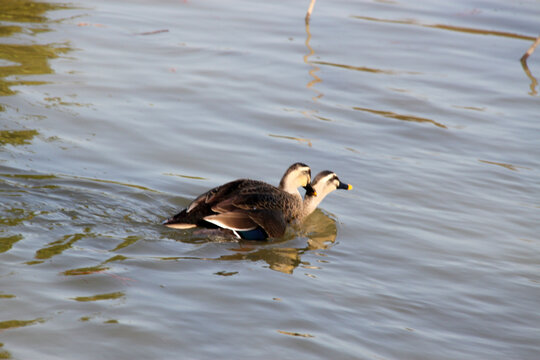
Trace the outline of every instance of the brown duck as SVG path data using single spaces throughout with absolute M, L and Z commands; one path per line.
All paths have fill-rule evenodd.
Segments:
M 210 228 L 220 228 L 233 233 L 237 238 L 252 239 L 265 239 L 269 237 L 281 237 L 285 232 L 287 225 L 304 217 L 303 201 L 297 187 L 303 186 L 311 197 L 316 195 L 311 186 L 311 169 L 304 163 L 295 163 L 288 168 L 277 187 L 261 181 L 246 179 L 239 179 L 214 188 L 199 196 L 185 209 L 162 223 L 168 227 L 180 229 L 187 229 L 195 227 Z

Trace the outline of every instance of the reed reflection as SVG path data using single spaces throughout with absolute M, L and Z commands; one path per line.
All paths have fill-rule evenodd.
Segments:
M 309 81 L 306 87 L 313 90 L 317 95 L 312 98 L 313 101 L 316 101 L 324 96 L 324 94 L 313 87 L 316 84 L 323 81 L 315 74 L 321 69 L 313 62 L 308 59 L 315 54 L 315 50 L 311 47 L 310 42 L 311 39 L 310 26 L 307 21 L 305 26 L 306 34 L 306 39 L 305 44 L 308 50 L 308 54 L 303 57 L 304 62 L 312 68 L 308 72 L 313 79 L 314 80 Z
M 448 127 L 441 123 L 435 121 L 431 119 L 419 117 L 418 116 L 398 114 L 390 111 L 386 111 L 357 107 L 352 107 L 353 110 L 361 111 L 370 113 L 388 118 L 395 119 L 403 121 L 423 123 L 430 123 L 438 127 L 446 129 Z
M 385 23 L 398 24 L 418 26 L 443 30 L 465 33 L 483 35 L 487 35 L 505 37 L 523 40 L 530 40 L 534 41 L 536 38 L 530 36 L 506 32 L 485 29 L 481 29 L 457 26 L 452 25 L 440 24 L 425 24 L 412 19 L 403 20 L 385 19 L 371 17 L 361 16 L 350 16 L 353 18 L 361 20 L 371 21 Z
M 530 90 L 529 95 L 534 96 L 538 94 L 537 90 L 536 89 L 538 85 L 538 81 L 537 80 L 532 74 L 528 67 L 527 63 L 526 58 L 522 58 L 520 62 L 521 62 L 522 67 L 527 77 L 529 78 L 530 82 Z
M 368 21 L 396 24 L 409 25 L 424 27 L 448 31 L 479 35 L 495 36 L 520 40 L 528 40 L 533 41 L 532 45 L 522 57 L 521 62 L 524 72 L 531 82 L 529 95 L 534 96 L 538 94 L 536 87 L 538 86 L 538 82 L 529 69 L 527 63 L 527 58 L 532 54 L 534 50 L 540 43 L 540 37 L 535 38 L 527 35 L 513 33 L 486 29 L 481 29 L 443 24 L 425 24 L 413 19 L 401 20 L 376 18 L 364 16 L 352 16 L 352 18 Z

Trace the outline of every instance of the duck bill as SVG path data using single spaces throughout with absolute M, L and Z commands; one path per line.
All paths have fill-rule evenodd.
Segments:
M 343 183 L 341 182 L 339 186 L 338 185 L 337 189 L 350 190 L 354 189 L 353 188 L 353 186 L 349 184 Z
M 315 190 L 313 188 L 309 182 L 304 188 L 306 191 L 306 196 L 317 196 L 317 194 Z

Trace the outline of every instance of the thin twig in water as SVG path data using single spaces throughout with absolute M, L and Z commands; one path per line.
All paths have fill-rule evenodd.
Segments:
M 306 24 L 308 24 L 310 19 L 311 14 L 313 10 L 316 0 L 311 0 L 310 3 L 305 19 Z
M 528 59 L 529 56 L 533 53 L 535 49 L 540 43 L 540 36 L 539 36 L 532 45 L 525 53 L 521 58 L 521 61 L 524 62 Z

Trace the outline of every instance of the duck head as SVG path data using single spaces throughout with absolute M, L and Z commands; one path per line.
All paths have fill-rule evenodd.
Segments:
M 293 164 L 287 169 L 282 178 L 279 185 L 280 188 L 285 191 L 292 194 L 298 193 L 297 188 L 301 186 L 306 190 L 306 195 L 310 193 L 310 196 L 316 196 L 316 192 L 313 188 L 311 184 L 311 170 L 309 166 L 303 163 L 298 162 Z
M 330 193 L 338 189 L 347 190 L 352 190 L 353 186 L 349 184 L 342 182 L 334 172 L 326 170 L 318 173 L 311 183 L 314 195 L 307 191 L 304 200 L 304 210 L 306 215 L 314 211 L 320 202 Z

